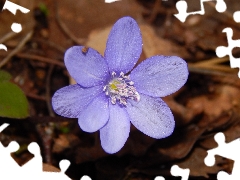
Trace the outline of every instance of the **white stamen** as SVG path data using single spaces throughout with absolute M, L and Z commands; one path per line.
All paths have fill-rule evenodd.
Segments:
M 130 80 L 130 76 L 125 76 L 123 72 L 120 73 L 119 77 L 115 77 L 117 73 L 113 72 L 112 73 L 112 79 L 109 83 L 108 85 L 104 86 L 103 91 L 105 91 L 105 94 L 109 96 L 112 104 L 116 104 L 116 102 L 120 102 L 118 103 L 125 105 L 127 104 L 127 100 L 128 98 L 134 100 L 134 101 L 138 101 L 140 100 L 140 96 L 136 89 L 133 85 L 134 85 L 134 82 Z
M 113 78 L 116 74 L 115 72 L 112 72 L 112 73 Z
M 105 91 L 107 87 L 105 86 L 104 85 L 103 91 Z
M 132 85 L 135 83 L 132 81 L 130 81 L 129 84 Z

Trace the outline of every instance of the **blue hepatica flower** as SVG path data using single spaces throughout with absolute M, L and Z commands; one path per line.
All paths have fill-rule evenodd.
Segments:
M 181 88 L 187 80 L 188 76 L 188 70 L 186 62 L 181 58 L 174 56 L 154 56 L 147 59 L 133 69 L 139 58 L 142 51 L 142 40 L 140 30 L 135 20 L 130 17 L 123 17 L 115 23 L 109 35 L 106 46 L 104 57 L 100 55 L 97 51 L 91 48 L 86 49 L 84 46 L 73 46 L 66 51 L 64 59 L 66 67 L 72 77 L 76 80 L 77 84 L 64 87 L 58 90 L 54 95 L 52 99 L 53 108 L 56 113 L 62 116 L 72 118 L 78 118 L 78 122 L 80 127 L 83 131 L 90 132 L 100 131 L 100 138 L 103 149 L 108 153 L 116 153 L 123 147 L 129 136 L 130 128 L 130 122 L 138 129 L 148 136 L 159 139 L 164 138 L 172 134 L 175 126 L 174 118 L 171 111 L 165 102 L 160 98 L 172 94 Z M 131 71 L 130 75 L 127 74 Z

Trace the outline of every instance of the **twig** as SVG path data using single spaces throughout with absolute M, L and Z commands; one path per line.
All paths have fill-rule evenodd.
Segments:
M 17 35 L 18 34 L 12 31 L 10 31 L 10 32 L 3 36 L 0 40 L 0 44 L 4 43 L 4 42 L 13 37 Z
M 133 175 L 131 174 L 138 173 L 139 173 L 139 170 L 135 169 L 128 169 L 127 167 L 127 170 L 126 168 L 127 172 L 124 176 L 124 177 L 119 178 L 122 180 L 126 180 L 131 179 L 129 178 Z
M 33 99 L 44 101 L 46 101 L 46 97 L 44 96 L 40 96 L 33 93 L 26 93 L 26 96 Z
M 82 39 L 78 38 L 72 33 L 71 32 L 67 27 L 61 20 L 59 16 L 58 10 L 58 8 L 59 10 L 58 5 L 56 5 L 56 20 L 59 25 L 64 33 L 75 43 L 79 45 L 81 45 L 85 43 L 86 41 L 86 39 Z
M 44 158 L 46 163 L 48 164 L 52 164 L 52 154 L 51 150 L 52 152 L 53 134 L 53 130 L 51 126 L 50 125 L 46 125 L 38 124 L 36 127 L 37 132 L 38 132 L 43 144 L 44 154 Z
M 52 47 L 60 52 L 65 53 L 66 49 L 59 45 L 51 41 L 47 40 L 47 41 L 43 39 L 35 38 L 33 38 L 33 41 L 37 41 L 37 42 L 45 44 L 51 47 Z
M 22 40 L 13 51 L 12 51 L 7 55 L 8 56 L 4 58 L 0 63 L 0 68 L 4 66 L 11 58 L 12 57 L 19 52 L 30 38 L 32 37 L 33 31 L 30 31 Z
M 51 77 L 54 67 L 54 65 L 50 65 L 47 76 L 46 83 L 46 101 L 48 110 L 51 117 L 54 117 L 55 115 L 52 108 L 51 101 L 51 97 L 50 92 L 51 88 L 50 87 L 51 81 Z
M 59 61 L 57 61 L 53 59 L 40 56 L 36 55 L 32 55 L 23 53 L 20 53 L 16 55 L 17 57 L 24 58 L 28 59 L 35 60 L 43 62 L 48 63 L 55 65 L 62 66 L 60 67 L 65 67 L 64 63 Z
M 59 116 L 54 117 L 46 116 L 32 116 L 25 119 L 23 119 L 21 120 L 26 121 L 36 124 L 45 124 L 50 122 L 54 122 L 58 123 L 63 122 L 70 122 L 77 121 L 77 119 L 75 118 L 67 118 Z M 3 122 L 9 122 L 11 125 L 11 122 L 15 122 L 20 120 L 19 119 L 7 118 L 0 117 L 0 125 Z
M 53 140 L 54 128 L 55 126 L 53 122 L 48 122 L 44 129 L 44 132 L 40 129 L 40 133 L 44 133 L 45 132 L 44 137 L 43 135 L 42 140 L 44 144 L 45 154 L 45 158 L 47 163 L 51 163 L 52 159 L 52 146 Z M 51 77 L 54 67 L 54 65 L 50 65 L 48 72 L 47 78 L 46 81 L 46 101 L 48 110 L 51 117 L 54 117 L 55 115 L 52 109 L 51 100 L 50 89 L 50 85 Z
M 15 55 L 18 57 L 28 59 L 35 60 L 51 64 L 60 66 L 61 67 L 65 67 L 64 63 L 53 59 L 40 56 L 36 55 L 32 55 L 23 53 L 19 53 Z

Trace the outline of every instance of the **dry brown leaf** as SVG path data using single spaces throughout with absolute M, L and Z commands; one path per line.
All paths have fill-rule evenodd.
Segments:
M 72 147 L 77 144 L 79 144 L 80 141 L 78 137 L 73 134 L 60 134 L 59 137 L 54 140 L 53 151 L 53 152 L 58 153 L 60 153 L 66 149 Z
M 174 55 L 179 56 L 183 58 L 189 58 L 189 54 L 188 53 L 184 48 L 184 47 L 177 45 L 173 43 L 169 40 L 158 37 L 156 33 L 154 32 L 154 28 L 151 26 L 146 24 L 142 24 L 140 23 L 139 25 L 141 30 L 143 41 L 143 50 L 147 58 L 156 55 L 167 55 L 165 56 Z M 110 26 L 103 29 L 93 30 L 90 34 L 87 42 L 86 45 L 95 49 L 101 53 L 103 56 L 106 46 L 106 44 L 107 38 L 112 27 L 113 26 Z
M 61 170 L 60 169 L 55 167 L 55 166 L 49 164 L 43 163 L 43 171 L 46 172 L 61 172 Z
M 225 118 L 221 119 L 220 125 L 222 125 L 227 122 L 230 117 L 230 115 L 233 110 L 236 106 L 239 106 L 240 100 L 239 102 L 240 96 L 239 89 L 235 87 L 226 85 L 223 86 L 219 85 L 214 87 L 215 91 L 211 94 L 205 95 L 201 95 L 194 98 L 191 98 L 187 103 L 186 107 L 193 110 L 194 111 L 203 112 L 206 117 L 204 121 L 201 121 L 197 124 L 201 127 L 209 126 L 208 127 L 210 131 L 212 128 L 216 128 L 216 124 L 212 123 L 218 120 L 224 115 L 226 115 Z
M 43 171 L 50 172 L 60 172 L 60 169 L 55 167 L 55 166 L 44 163 L 43 164 Z
M 147 151 L 156 141 L 157 140 L 148 136 L 147 136 L 138 130 L 133 126 L 131 126 L 131 129 L 129 137 L 123 148 L 118 152 L 115 154 L 118 156 L 122 156 L 127 154 L 131 154 L 135 156 L 140 156 L 144 155 Z M 76 148 L 75 153 L 76 158 L 75 156 L 76 163 L 82 163 L 88 161 L 94 161 L 98 159 L 109 155 L 103 149 L 100 144 L 100 139 L 95 139 L 95 145 L 89 148 L 84 148 L 80 146 L 81 147 Z
M 82 0 L 80 1 L 75 1 L 74 3 L 71 1 L 59 1 L 59 13 L 60 17 L 73 34 L 78 37 L 86 38 L 90 32 L 94 29 L 101 28 L 108 25 L 112 24 L 120 18 L 124 16 L 131 16 L 134 18 L 141 19 L 141 15 L 142 9 L 135 1 L 131 0 L 122 0 L 118 2 L 112 3 L 106 3 L 101 0 Z
M 209 176 L 207 175 L 212 174 L 214 174 L 220 171 L 220 170 L 224 170 L 222 166 L 219 166 L 219 164 L 226 163 L 221 157 L 216 157 L 216 162 L 214 166 L 212 167 L 205 166 L 204 159 L 207 155 L 207 154 L 206 150 L 199 148 L 195 148 L 191 154 L 185 159 L 181 162 L 180 162 L 176 164 L 180 166 L 178 167 L 184 168 L 182 169 L 189 168 L 190 170 L 190 176 L 202 176 L 208 178 Z
M 183 46 L 178 45 L 174 43 L 169 39 L 165 39 L 158 36 L 155 32 L 153 27 L 146 24 L 141 24 L 140 27 L 142 35 L 143 41 L 143 50 L 147 58 L 148 58 L 155 55 L 176 56 L 182 57 L 182 58 L 186 59 L 190 58 L 190 55 L 189 54 Z
M 200 128 L 196 126 L 192 125 L 193 126 L 189 126 L 187 129 L 183 129 L 179 131 L 173 133 L 169 138 L 165 139 L 159 141 L 158 151 L 159 153 L 164 155 L 170 157 L 170 159 L 179 159 L 183 158 L 188 155 L 196 141 L 197 141 L 204 131 L 205 131 L 206 127 Z M 168 144 L 171 146 L 166 146 L 166 144 Z M 163 141 L 161 144 L 159 143 L 162 141 Z M 166 141 L 168 142 L 163 142 Z
M 225 129 L 220 131 L 224 133 L 226 139 L 226 143 L 230 142 L 240 137 L 240 125 L 239 120 L 240 118 L 238 114 L 234 114 L 231 118 L 231 124 Z M 217 144 L 214 139 L 214 136 L 218 131 L 214 133 L 213 133 L 208 136 L 203 137 L 203 139 L 199 142 L 201 147 L 204 147 L 206 149 L 211 149 L 217 147 Z
M 183 127 L 187 125 L 198 115 L 202 113 L 202 110 L 197 108 L 193 109 L 185 107 L 184 105 L 179 103 L 174 99 L 174 95 L 172 95 L 162 98 L 165 101 L 172 111 L 176 120 L 176 127 Z

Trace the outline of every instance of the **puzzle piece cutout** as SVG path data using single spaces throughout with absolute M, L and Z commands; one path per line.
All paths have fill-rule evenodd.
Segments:
M 240 11 L 236 11 L 235 13 L 234 11 L 233 17 L 234 21 L 238 23 L 240 22 Z
M 228 28 L 223 29 L 222 33 L 223 32 L 225 32 L 227 36 L 228 45 L 229 45 L 228 47 L 220 46 L 219 45 L 216 49 L 216 55 L 219 57 L 223 57 L 227 55 L 229 56 L 230 62 L 230 66 L 231 68 L 235 68 L 240 67 L 240 58 L 237 58 L 233 57 L 232 53 L 232 49 L 235 47 L 240 47 L 240 39 L 238 40 L 234 40 L 232 39 L 233 33 L 233 32 L 232 28 L 226 27 Z M 238 73 L 238 77 L 240 78 L 240 70 Z
M 10 1 L 6 0 L 4 5 L 2 11 L 5 10 L 9 10 L 12 14 L 16 15 L 16 11 L 19 10 L 23 13 L 25 13 L 25 14 L 29 12 L 30 12 L 30 10 L 14 3 Z M 12 23 L 11 28 L 13 32 L 18 33 L 22 31 L 22 25 L 18 23 L 14 23 L 16 22 Z M 2 49 L 6 51 L 7 51 L 7 47 L 3 44 L 0 44 L 0 50 Z
M 105 0 L 105 3 L 111 3 L 119 1 L 122 1 L 120 0 Z
M 155 180 L 165 180 L 165 178 L 161 176 L 158 176 L 153 179 Z
M 178 176 L 182 177 L 181 180 L 188 180 L 190 172 L 190 170 L 188 169 L 183 169 L 178 166 L 178 165 L 174 165 L 172 166 L 170 171 L 172 176 L 178 177 Z M 154 180 L 165 180 L 165 178 L 161 176 L 156 176 Z
M 16 15 L 16 11 L 19 10 L 23 13 L 27 13 L 31 11 L 30 10 L 14 3 L 11 3 L 13 2 L 7 0 L 4 5 L 2 10 L 8 9 L 6 10 L 8 10 L 15 15 Z M 11 26 L 12 31 L 16 33 L 18 33 L 22 31 L 22 27 L 21 24 L 17 23 L 13 23 Z
M 177 165 L 173 165 L 171 168 L 170 173 L 171 171 L 172 176 L 180 176 L 183 178 L 180 180 L 188 180 L 190 172 L 190 169 L 186 168 L 188 169 L 183 169 L 181 168 Z
M 31 180 L 35 179 L 36 180 L 43 180 L 41 179 L 50 180 L 56 179 L 61 180 L 71 180 L 69 177 L 65 175 L 66 169 L 70 166 L 70 162 L 68 160 L 64 160 L 60 161 L 59 166 L 61 171 L 59 172 L 49 172 L 43 171 L 43 167 L 41 154 L 39 145 L 35 142 L 30 143 L 28 146 L 28 151 L 34 155 L 34 157 L 28 161 L 28 162 L 21 166 L 19 166 L 17 162 L 12 158 L 11 153 L 16 152 L 19 148 L 19 144 L 15 141 L 11 141 L 7 147 L 4 147 L 0 141 L 0 167 L 1 171 L 0 176 L 0 180 L 3 176 L 5 180 L 7 178 L 12 180 L 17 179 Z M 9 124 L 5 123 L 4 124 L 0 126 L 0 134 Z M 87 176 L 83 176 L 80 180 L 91 180 L 91 178 Z
M 240 170 L 239 172 L 240 166 L 240 158 L 239 154 L 240 146 L 240 139 L 237 139 L 232 141 L 228 143 L 225 143 L 225 136 L 222 132 L 218 133 L 214 136 L 215 141 L 218 143 L 218 147 L 212 149 L 207 151 L 208 154 L 204 160 L 205 164 L 208 166 L 213 166 L 215 163 L 215 155 L 217 155 L 230 159 L 234 161 L 233 169 L 231 174 L 229 174 L 223 171 L 220 171 L 217 175 L 217 179 L 220 180 L 238 180 L 240 176 Z
M 16 11 L 19 10 L 23 13 L 28 13 L 30 10 L 14 3 L 10 1 L 6 0 L 5 4 L 4 5 L 2 10 L 8 9 L 6 10 L 8 10 L 15 15 L 16 15 Z
M 2 49 L 6 51 L 7 51 L 7 47 L 3 44 L 0 44 L 0 49 Z
M 7 127 L 10 125 L 7 123 L 5 123 L 1 125 L 0 128 L 0 133 Z
M 85 175 L 80 179 L 83 180 L 91 180 L 91 178 L 89 176 Z
M 19 149 L 19 144 L 15 141 L 11 141 L 7 147 L 5 147 L 3 146 L 1 142 L 0 143 L 0 163 L 1 175 L 2 177 L 6 177 L 7 174 L 10 180 L 14 178 L 14 173 L 13 175 L 12 170 L 18 169 L 19 167 L 19 166 L 16 162 L 11 156 L 11 154 Z M 4 124 L 0 126 L 0 133 L 8 126 L 10 125 L 6 123 L 4 123 Z M 6 162 L 8 163 L 5 163 Z
M 34 178 L 34 175 L 38 173 L 42 173 L 42 171 L 43 167 L 41 161 L 42 163 L 42 156 L 41 158 L 40 148 L 36 142 L 33 142 L 28 145 L 28 151 L 35 156 L 33 157 L 35 158 L 30 159 L 28 162 L 23 165 L 22 164 L 21 171 L 24 173 L 31 173 L 31 174 Z M 32 169 L 31 170 L 31 171 L 28 170 Z
M 19 166 L 15 160 L 11 157 L 11 153 L 12 153 L 18 150 L 19 149 L 19 145 L 16 141 L 12 141 L 7 147 L 4 147 L 1 142 L 0 145 L 0 158 L 1 162 L 0 163 L 1 175 L 2 177 L 6 177 L 6 175 L 7 175 L 11 176 L 9 178 L 13 176 L 12 171 L 12 170 L 19 169 Z M 8 163 L 5 163 L 6 162 Z
M 185 22 L 186 18 L 190 15 L 194 15 L 197 14 L 201 15 L 205 14 L 204 4 L 202 3 L 209 1 L 216 1 L 216 5 L 215 7 L 218 12 L 220 12 L 220 13 L 225 11 L 227 7 L 225 2 L 223 1 L 225 0 L 200 0 L 200 7 L 201 7 L 200 11 L 190 12 L 188 14 L 187 10 L 188 6 L 186 1 L 182 0 L 181 0 L 176 3 L 176 9 L 178 10 L 178 14 L 174 14 L 174 16 L 180 20 L 181 22 Z

